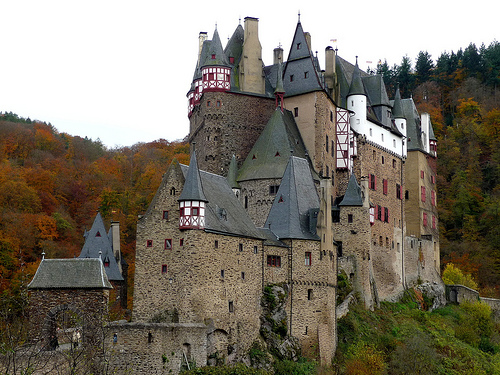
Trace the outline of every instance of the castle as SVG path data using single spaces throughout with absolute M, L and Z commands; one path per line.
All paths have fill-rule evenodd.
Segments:
M 401 98 L 399 91 L 388 93 L 381 76 L 365 74 L 358 66 L 345 60 L 331 47 L 326 47 L 324 71 L 311 48 L 312 39 L 298 21 L 286 61 L 282 47 L 275 48 L 273 65 L 264 65 L 258 33 L 258 19 L 249 17 L 237 27 L 224 49 L 216 29 L 211 40 L 206 33 L 200 33 L 198 57 L 194 74 L 187 96 L 190 127 L 191 160 L 188 167 L 174 160 L 168 168 L 149 209 L 138 219 L 132 323 L 116 323 L 112 349 L 118 364 L 125 354 L 134 357 L 135 373 L 158 371 L 166 366 L 165 353 L 172 353 L 171 369 L 177 372 L 181 364 L 195 360 L 200 367 L 210 359 L 222 359 L 227 362 L 248 361 L 249 349 L 263 338 L 263 302 L 270 290 L 277 290 L 283 304 L 275 329 L 281 338 L 294 337 L 303 354 L 328 365 L 335 354 L 337 338 L 337 278 L 341 272 L 352 284 L 355 292 L 367 309 L 374 309 L 381 301 L 398 299 L 405 289 L 423 283 L 441 283 L 440 274 L 436 178 L 437 145 L 428 113 L 419 115 L 412 98 Z
M 209 325 L 207 353 L 222 355 L 230 361 L 240 360 L 259 337 L 262 293 L 266 285 L 287 285 L 286 307 L 288 332 L 297 338 L 304 352 L 319 357 L 325 364 L 332 360 L 336 346 L 336 297 L 337 275 L 341 270 L 349 277 L 366 308 L 374 308 L 380 301 L 398 298 L 405 288 L 424 282 L 440 282 L 439 243 L 437 225 L 436 178 L 436 142 L 428 114 L 419 115 L 412 100 L 400 98 L 399 89 L 390 100 L 381 76 L 367 74 L 340 57 L 332 47 L 326 47 L 325 71 L 311 50 L 311 37 L 298 22 L 286 62 L 283 49 L 275 48 L 273 65 L 263 65 L 258 34 L 258 19 L 248 17 L 237 28 L 224 49 L 216 29 L 211 40 L 200 32 L 198 60 L 188 96 L 190 127 L 191 160 L 189 167 L 173 162 L 165 174 L 160 187 L 148 210 L 138 221 L 133 319 L 145 322 L 160 315 L 173 316 L 180 322 L 205 323 Z

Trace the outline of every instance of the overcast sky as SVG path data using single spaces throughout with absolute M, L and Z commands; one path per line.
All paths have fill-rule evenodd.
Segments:
M 428 51 L 434 60 L 442 53 L 464 49 L 471 43 L 488 45 L 499 38 L 498 11 L 500 7 L 496 1 L 477 0 L 473 2 L 440 0 L 411 2 L 403 1 L 254 1 L 194 1 L 150 0 L 134 1 L 88 0 L 84 1 L 58 0 L 0 0 L 0 112 L 12 111 L 23 117 L 49 122 L 61 132 L 101 140 L 107 147 L 128 146 L 138 142 L 147 142 L 162 138 L 169 140 L 182 139 L 189 131 L 186 94 L 189 89 L 196 63 L 199 31 L 205 31 L 211 39 L 216 26 L 224 46 L 241 20 L 248 16 L 259 18 L 259 33 L 265 65 L 272 64 L 272 50 L 281 43 L 287 56 L 300 12 L 302 27 L 312 35 L 312 50 L 317 52 L 324 69 L 324 48 L 332 44 L 344 59 L 354 62 L 357 55 L 362 69 L 375 68 L 377 61 L 386 59 L 390 66 L 399 63 L 406 54 L 414 63 L 419 51 Z

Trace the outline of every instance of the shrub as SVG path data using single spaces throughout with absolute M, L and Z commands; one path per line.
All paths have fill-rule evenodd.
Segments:
M 478 286 L 476 282 L 473 278 L 471 274 L 465 273 L 452 263 L 448 263 L 445 268 L 442 274 L 442 279 L 445 284 L 450 284 L 463 285 L 472 289 L 477 290 Z

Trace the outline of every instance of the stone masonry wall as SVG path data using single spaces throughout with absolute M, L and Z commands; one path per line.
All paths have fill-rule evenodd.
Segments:
M 178 374 L 181 368 L 187 369 L 186 360 L 192 365 L 199 367 L 206 365 L 207 361 L 207 326 L 203 324 L 147 323 L 117 323 L 110 323 L 109 329 L 111 333 L 106 339 L 105 348 L 110 370 L 120 374 L 170 374 L 174 375 Z M 116 333 L 116 341 L 114 338 Z
M 169 169 L 154 201 L 145 216 L 139 221 L 137 230 L 136 255 L 135 300 L 132 320 L 144 322 L 175 318 L 179 323 L 204 323 L 212 320 L 217 335 L 213 335 L 227 344 L 221 345 L 214 343 L 213 347 L 224 351 L 218 354 L 232 361 L 244 355 L 259 334 L 260 299 L 262 288 L 262 240 L 210 233 L 200 230 L 179 230 L 178 193 L 182 190 L 176 184 L 176 167 Z M 165 239 L 171 240 L 171 249 L 165 249 Z M 168 211 L 168 220 L 163 217 L 163 211 Z M 171 194 L 173 186 L 176 190 L 175 194 Z
M 240 166 L 245 159 L 267 123 L 275 108 L 274 98 L 269 98 L 261 96 L 226 92 L 204 92 L 200 104 L 196 106 L 190 118 L 190 128 L 189 143 L 196 142 L 199 168 L 203 170 L 225 176 L 231 159 L 234 154 Z

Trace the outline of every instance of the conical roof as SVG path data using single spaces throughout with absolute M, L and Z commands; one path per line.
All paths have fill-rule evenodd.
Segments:
M 197 164 L 196 153 L 193 146 L 193 153 L 192 151 L 190 162 L 185 181 L 184 186 L 178 201 L 185 201 L 190 200 L 207 202 L 207 200 L 204 193 L 199 169 Z
M 217 29 L 214 32 L 213 37 L 209 46 L 208 47 L 208 52 L 201 66 L 201 67 L 210 66 L 230 66 L 227 58 L 223 50 L 220 38 Z
M 363 201 L 361 189 L 358 183 L 354 174 L 352 173 L 350 177 L 346 191 L 342 202 L 338 205 L 343 206 L 363 206 Z
M 122 281 L 123 279 L 114 255 L 111 242 L 104 225 L 101 214 L 98 211 L 90 231 L 85 233 L 85 242 L 81 252 L 78 258 L 100 258 L 105 264 L 105 269 L 109 280 Z
M 356 62 L 349 91 L 348 96 L 353 95 L 366 95 L 361 77 L 361 72 L 356 59 Z
M 289 160 L 276 196 L 265 224 L 265 227 L 270 229 L 279 239 L 319 239 L 316 233 L 316 215 L 319 209 L 320 202 L 316 190 L 309 163 L 306 159 L 291 156 Z
M 403 110 L 401 99 L 401 95 L 400 93 L 399 84 L 396 90 L 396 92 L 393 107 L 392 114 L 394 118 L 400 118 L 404 119 L 406 118 Z

